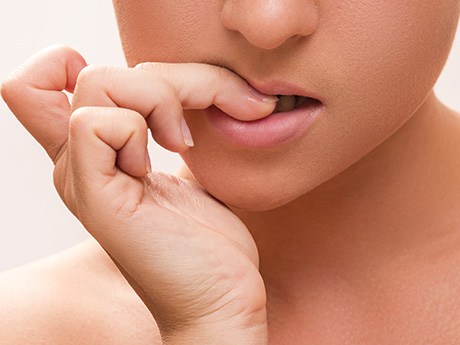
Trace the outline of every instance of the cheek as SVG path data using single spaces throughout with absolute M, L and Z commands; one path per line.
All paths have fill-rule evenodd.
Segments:
M 213 195 L 232 207 L 255 211 L 267 210 L 281 206 L 310 191 L 322 183 L 336 176 L 375 148 L 402 126 L 422 104 L 434 85 L 445 63 L 454 37 L 458 14 L 457 1 L 417 2 L 375 1 L 357 2 L 348 1 L 337 7 L 337 1 L 323 1 L 322 23 L 315 37 L 310 43 L 311 61 L 315 60 L 314 84 L 320 86 L 319 91 L 327 100 L 327 107 L 322 119 L 307 135 L 294 145 L 278 152 L 263 153 L 239 152 L 226 147 L 204 130 L 205 124 L 197 120 L 198 114 L 193 115 L 192 130 L 200 141 L 194 150 L 188 152 L 182 156 L 197 180 Z M 305 75 L 306 85 L 310 82 Z
M 325 1 L 323 10 L 322 47 L 324 66 L 331 67 L 323 70 L 323 75 L 328 84 L 329 96 L 335 104 L 352 102 L 363 109 L 372 107 L 386 109 L 382 113 L 387 114 L 389 109 L 394 108 L 410 109 L 418 106 L 434 84 L 444 65 L 452 44 L 458 19 L 458 0 L 414 2 L 408 1 L 353 1 L 349 0 L 337 6 L 335 1 Z
M 309 72 L 302 76 L 307 87 L 313 85 L 327 102 L 323 117 L 307 135 L 291 146 L 270 153 L 239 150 L 228 146 L 208 131 L 198 112 L 187 112 L 187 119 L 195 140 L 195 148 L 181 155 L 199 183 L 214 196 L 231 206 L 251 210 L 268 210 L 282 205 L 308 192 L 341 172 L 368 153 L 392 134 L 416 111 L 432 88 L 448 56 L 458 18 L 458 0 L 418 1 L 323 0 L 317 2 L 321 16 L 319 29 L 306 44 L 309 52 L 298 50 L 291 64 L 300 66 L 308 60 Z M 125 54 L 130 66 L 142 61 L 162 61 L 169 62 L 204 61 L 212 54 L 224 50 L 218 17 L 220 1 L 178 1 L 178 5 L 172 6 L 170 1 L 162 0 L 149 1 L 119 0 L 116 9 Z M 234 63 L 245 67 L 245 56 Z M 238 47 L 231 46 L 231 55 Z
M 142 0 L 114 0 L 114 6 L 117 18 L 118 26 L 125 56 L 129 66 L 133 66 L 140 62 L 151 61 L 174 62 L 186 62 L 192 60 L 194 52 L 209 44 L 211 33 L 216 31 L 219 9 L 219 1 L 195 0 L 179 0 L 172 2 L 168 0 L 156 0 L 152 1 Z
M 326 84 L 325 91 L 329 101 L 327 118 L 322 129 L 324 136 L 318 145 L 326 156 L 322 160 L 324 166 L 328 166 L 327 175 L 332 171 L 336 174 L 365 155 L 399 129 L 421 106 L 432 89 L 447 59 L 456 30 L 459 10 L 458 0 L 417 2 L 402 1 L 345 1 L 338 8 L 330 0 L 331 7 L 323 7 L 324 20 L 321 34 L 321 56 L 316 57 L 323 61 L 321 73 Z

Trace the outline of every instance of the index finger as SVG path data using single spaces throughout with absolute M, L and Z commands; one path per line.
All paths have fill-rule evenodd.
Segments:
M 278 99 L 276 96 L 262 94 L 253 88 L 241 77 L 235 73 L 223 67 L 201 63 L 172 63 L 144 62 L 135 66 L 135 68 L 146 70 L 167 81 L 172 85 L 184 109 L 204 109 L 212 105 L 216 106 L 231 116 L 238 120 L 247 121 L 255 120 L 269 115 L 273 110 Z
M 188 131 L 183 116 L 183 109 L 205 109 L 213 105 L 218 107 L 230 116 L 243 121 L 255 120 L 270 115 L 276 107 L 277 97 L 260 94 L 255 90 L 240 76 L 226 69 L 212 65 L 197 63 L 143 63 L 134 68 L 120 68 L 104 66 L 90 66 L 80 73 L 78 79 L 72 106 L 73 110 L 86 106 L 118 107 L 134 110 L 145 117 L 157 143 L 169 150 L 176 152 L 180 152 L 188 147 L 185 138 Z

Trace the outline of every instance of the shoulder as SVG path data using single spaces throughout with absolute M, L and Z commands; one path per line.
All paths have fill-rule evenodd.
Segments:
M 52 344 L 68 345 L 79 344 L 126 344 L 143 345 L 162 344 L 154 319 L 101 247 L 94 240 L 90 239 L 70 249 L 45 259 L 0 274 L 0 345 L 13 344 L 17 345 Z

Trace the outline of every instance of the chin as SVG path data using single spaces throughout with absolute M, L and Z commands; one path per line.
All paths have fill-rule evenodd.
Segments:
M 239 210 L 251 212 L 260 212 L 267 211 L 281 207 L 296 199 L 306 192 L 293 189 L 294 184 L 291 183 L 285 178 L 277 182 L 273 179 L 268 180 L 259 178 L 253 179 L 248 178 L 243 175 L 236 175 L 244 178 L 238 178 L 227 176 L 223 179 L 219 174 L 215 175 L 206 173 L 207 169 L 202 174 L 203 169 L 191 169 L 195 172 L 192 173 L 187 164 L 183 164 L 176 174 L 176 176 L 192 181 L 200 185 L 212 196 L 233 210 Z M 219 176 L 219 178 L 214 177 Z
M 269 211 L 283 206 L 293 201 L 305 193 L 305 191 L 299 191 L 294 188 L 295 184 L 291 184 L 287 189 L 286 180 L 280 181 L 273 180 L 269 181 L 261 179 L 255 181 L 247 178 L 240 179 L 234 179 L 223 182 L 225 180 L 214 180 L 209 176 L 201 178 L 198 177 L 198 182 L 204 187 L 207 192 L 233 210 L 238 210 L 248 212 L 260 212 Z
M 221 195 L 223 196 L 212 194 L 212 195 L 228 206 L 231 210 L 239 210 L 249 212 L 260 212 L 269 211 L 283 206 L 287 204 L 297 197 L 287 197 L 284 195 L 277 195 L 272 192 L 263 193 L 259 192 L 259 194 L 252 194 L 248 196 L 240 194 L 236 195 Z
M 236 211 L 255 212 L 261 212 L 273 210 L 283 206 L 296 199 L 296 197 L 291 198 L 287 199 L 280 199 L 275 197 L 272 193 L 268 198 L 257 198 L 253 196 L 251 199 L 241 200 L 236 199 L 238 198 L 231 198 L 226 203 L 225 200 L 218 199 L 227 205 L 231 209 Z
M 269 178 L 265 178 L 248 174 L 241 173 L 236 174 L 227 169 L 223 169 L 223 171 L 216 171 L 216 169 L 205 168 L 200 166 L 191 167 L 187 163 L 182 165 L 175 175 L 182 178 L 195 182 L 205 189 L 208 193 L 231 209 L 249 212 L 260 212 L 272 210 L 283 206 L 305 194 L 305 190 L 298 190 L 302 187 L 280 176 Z

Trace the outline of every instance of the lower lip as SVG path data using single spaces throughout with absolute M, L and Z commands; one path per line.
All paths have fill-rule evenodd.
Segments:
M 292 111 L 272 114 L 266 117 L 252 121 L 240 121 L 228 115 L 218 108 L 213 105 L 205 110 L 208 120 L 215 129 L 228 140 L 235 144 L 241 145 L 246 147 L 263 148 L 274 147 L 293 140 L 301 136 L 311 127 L 320 114 L 323 108 L 323 104 L 316 100 L 306 100 L 308 101 Z

